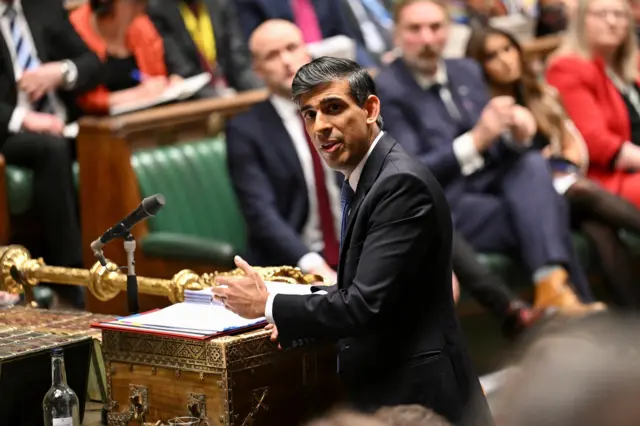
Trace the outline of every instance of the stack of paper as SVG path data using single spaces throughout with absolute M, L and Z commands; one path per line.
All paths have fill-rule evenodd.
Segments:
M 184 303 L 190 303 L 209 304 L 214 302 L 213 294 L 210 288 L 206 288 L 202 290 L 185 290 L 184 293 L 185 298 Z

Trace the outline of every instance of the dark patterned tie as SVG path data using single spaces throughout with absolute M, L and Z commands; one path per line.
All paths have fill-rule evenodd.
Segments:
M 354 191 L 349 184 L 348 180 L 345 180 L 342 185 L 341 194 L 342 217 L 341 228 L 341 235 L 340 244 L 341 248 L 347 229 L 349 212 L 352 199 L 354 195 Z

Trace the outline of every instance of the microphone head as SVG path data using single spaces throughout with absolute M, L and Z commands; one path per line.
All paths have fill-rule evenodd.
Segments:
M 158 212 L 165 204 L 165 199 L 164 195 L 160 194 L 156 194 L 146 198 L 142 200 L 142 206 L 145 212 L 150 216 L 155 216 Z

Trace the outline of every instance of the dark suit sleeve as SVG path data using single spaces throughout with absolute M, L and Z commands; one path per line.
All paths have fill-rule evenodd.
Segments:
M 275 189 L 270 184 L 262 163 L 258 157 L 254 145 L 255 141 L 241 129 L 243 123 L 236 123 L 232 122 L 227 127 L 226 134 L 229 169 L 234 187 L 252 238 L 261 241 L 263 246 L 268 247 L 279 253 L 286 263 L 290 265 L 296 265 L 303 255 L 310 252 L 297 233 L 280 215 L 275 205 Z
M 267 19 L 262 10 L 260 5 L 254 0 L 235 0 L 231 6 L 236 8 L 240 26 L 246 40 L 248 40 L 255 29 L 263 22 Z
M 279 294 L 274 297 L 272 312 L 279 333 L 281 344 L 286 345 L 297 338 L 334 339 L 356 336 L 381 313 L 392 307 L 402 295 L 404 283 L 399 279 L 407 262 L 412 260 L 411 253 L 426 244 L 432 244 L 438 239 L 434 235 L 439 227 L 435 220 L 433 202 L 426 184 L 414 175 L 399 173 L 386 179 L 377 190 L 380 194 L 379 200 L 372 200 L 373 209 L 368 220 L 369 231 L 363 243 L 360 261 L 353 283 L 341 283 L 341 289 L 323 296 L 319 295 L 300 296 Z
M 261 87 L 262 83 L 254 73 L 252 67 L 252 61 L 247 42 L 247 37 L 244 36 L 238 17 L 238 12 L 233 4 L 225 4 L 224 9 L 224 17 L 227 45 L 224 47 L 228 65 L 225 78 L 226 77 L 232 87 L 239 91 L 248 90 Z
M 8 103 L 9 102 L 0 101 L 0 140 L 5 135 L 8 130 L 9 123 L 11 119 L 15 107 Z M 3 142 L 0 142 L 0 147 L 1 147 Z
M 435 134 L 423 137 L 417 126 L 417 120 L 412 120 L 412 113 L 403 105 L 404 101 L 399 99 L 397 93 L 393 94 L 393 89 L 380 81 L 378 85 L 378 91 L 381 101 L 381 111 L 384 122 L 384 130 L 389 132 L 409 153 L 419 158 L 430 170 L 444 187 L 450 180 L 460 177 L 461 169 L 453 150 L 452 141 L 435 141 L 439 136 Z
M 78 73 L 77 80 L 73 89 L 74 92 L 80 94 L 97 87 L 102 81 L 102 63 L 95 53 L 90 50 L 75 30 L 69 20 L 67 11 L 64 8 L 62 3 L 58 1 L 51 2 L 52 12 L 50 18 L 55 24 L 52 25 L 53 30 L 51 34 L 44 34 L 52 38 L 51 43 L 55 46 L 60 46 L 60 52 L 64 52 L 64 57 L 53 58 L 56 60 L 71 60 L 77 68 Z

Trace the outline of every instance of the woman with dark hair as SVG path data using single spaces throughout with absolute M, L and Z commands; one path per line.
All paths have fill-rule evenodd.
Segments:
M 157 97 L 174 81 L 180 81 L 180 77 L 167 77 L 164 42 L 146 13 L 147 0 L 91 0 L 70 13 L 70 21 L 89 48 L 95 52 L 104 63 L 104 71 L 103 84 L 94 90 L 80 97 L 79 103 L 83 111 L 94 114 L 105 114 L 113 107 L 144 99 Z
M 580 134 L 568 117 L 555 90 L 543 82 L 526 62 L 520 45 L 510 34 L 491 27 L 474 31 L 467 45 L 467 55 L 479 62 L 482 67 L 492 96 L 512 96 L 517 103 L 528 108 L 536 119 L 538 131 L 532 143 L 533 148 L 540 149 L 548 159 L 557 191 L 565 196 L 570 203 L 574 224 L 592 240 L 601 259 L 602 266 L 613 291 L 614 302 L 621 306 L 635 308 L 640 306 L 640 292 L 635 282 L 631 255 L 619 237 L 619 230 L 623 229 L 640 235 L 640 210 L 625 200 L 607 191 L 585 176 L 588 166 L 588 152 Z

